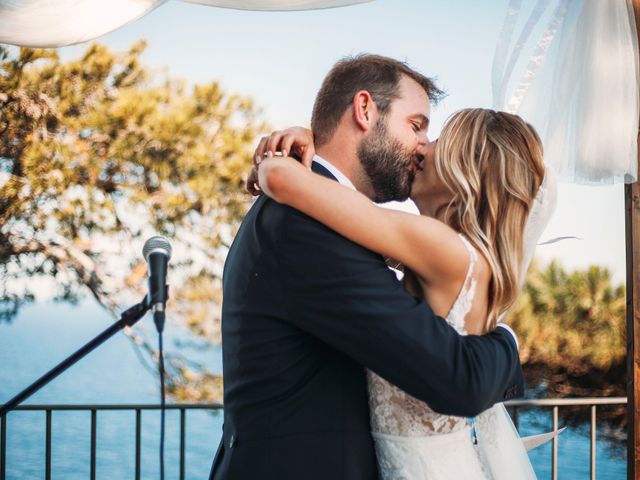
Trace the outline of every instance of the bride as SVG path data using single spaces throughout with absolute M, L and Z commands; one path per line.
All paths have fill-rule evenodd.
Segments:
M 545 173 L 541 142 L 535 130 L 518 116 L 486 109 L 464 109 L 452 115 L 444 125 L 440 138 L 426 146 L 411 189 L 411 196 L 421 215 L 414 215 L 378 207 L 362 194 L 312 172 L 295 159 L 274 157 L 274 152 L 302 151 L 307 162 L 313 155 L 313 139 L 310 131 L 298 127 L 276 133 L 260 143 L 256 152 L 257 188 L 276 201 L 296 208 L 353 241 L 401 263 L 404 267 L 404 286 L 415 296 L 421 296 L 462 335 L 480 335 L 492 329 L 516 299 L 537 240 L 548 219 L 554 200 L 553 183 Z M 382 478 L 415 480 L 536 478 L 525 450 L 503 406 L 498 404 L 474 419 L 439 414 L 428 406 L 372 372 L 368 372 L 371 427 Z

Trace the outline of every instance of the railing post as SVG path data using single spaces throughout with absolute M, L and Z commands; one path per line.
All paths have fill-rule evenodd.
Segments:
M 590 439 L 590 479 L 595 480 L 596 476 L 596 405 L 591 405 L 591 416 Z
M 6 426 L 7 416 L 2 416 L 4 417 L 0 417 L 0 480 L 6 480 Z
M 46 443 L 45 476 L 46 480 L 51 480 L 51 433 L 52 413 L 51 409 L 46 409 Z
M 90 466 L 90 476 L 91 480 L 96 480 L 96 442 L 97 420 L 97 412 L 95 408 L 91 408 L 91 443 Z
M 135 411 L 136 415 L 136 426 L 135 455 L 135 479 L 140 480 L 141 476 L 141 409 L 137 408 Z
M 558 476 L 558 438 L 556 435 L 553 439 L 552 448 L 552 480 L 557 480 Z M 555 433 L 558 429 L 558 406 L 553 406 L 553 430 Z
M 186 411 L 183 407 L 180 410 L 180 480 L 185 480 L 185 435 Z

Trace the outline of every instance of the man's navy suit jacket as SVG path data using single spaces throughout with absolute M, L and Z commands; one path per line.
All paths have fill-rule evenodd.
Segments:
M 387 267 L 382 257 L 352 242 L 304 214 L 263 196 L 254 203 L 241 225 L 226 260 L 223 278 L 222 336 L 224 388 L 224 422 L 222 438 L 211 469 L 210 479 L 256 480 L 260 479 L 375 480 L 379 474 L 370 430 L 365 366 L 426 403 L 440 413 L 473 417 L 496 402 L 522 395 L 523 379 L 514 338 L 502 328 L 484 336 L 460 336 L 423 301 L 410 296 Z M 333 178 L 323 166 L 313 163 L 316 173 Z

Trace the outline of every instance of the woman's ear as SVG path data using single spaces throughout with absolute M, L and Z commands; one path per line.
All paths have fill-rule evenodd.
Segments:
M 360 129 L 366 132 L 373 127 L 377 120 L 378 114 L 377 108 L 369 92 L 365 90 L 361 90 L 354 95 L 353 102 L 353 117 L 356 124 Z

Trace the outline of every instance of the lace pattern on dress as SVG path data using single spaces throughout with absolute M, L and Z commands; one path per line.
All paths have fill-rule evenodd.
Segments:
M 371 371 L 367 371 L 371 422 L 372 431 L 390 435 L 416 437 L 443 434 L 459 431 L 467 425 L 467 418 L 439 414 L 430 409 L 428 405 L 388 382 Z M 447 322 L 455 328 L 461 335 L 466 335 L 464 320 L 472 305 L 476 286 L 476 281 L 473 274 L 478 255 L 476 251 L 466 238 L 459 236 L 470 253 L 470 262 L 466 277 L 459 294 L 452 306 L 446 318 Z

